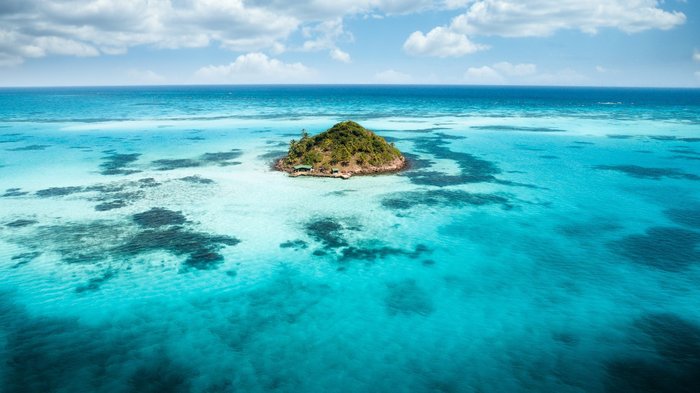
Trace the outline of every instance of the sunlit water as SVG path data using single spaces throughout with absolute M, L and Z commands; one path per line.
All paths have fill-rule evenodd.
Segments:
M 700 90 L 680 90 L 409 87 L 194 87 L 172 88 L 0 90 L 0 392 L 587 392 L 700 391 Z M 315 134 L 344 119 L 354 119 L 395 143 L 412 161 L 411 169 L 401 174 L 343 179 L 291 178 L 270 168 L 303 129 Z

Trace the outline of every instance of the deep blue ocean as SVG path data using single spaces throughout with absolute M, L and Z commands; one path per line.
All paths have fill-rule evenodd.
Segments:
M 700 90 L 673 89 L 399 86 L 224 86 L 220 87 L 149 87 L 0 89 L 0 392 L 700 392 Z M 339 179 L 291 178 L 270 168 L 304 129 L 313 135 L 350 118 L 391 141 L 411 160 L 411 169 L 397 174 Z

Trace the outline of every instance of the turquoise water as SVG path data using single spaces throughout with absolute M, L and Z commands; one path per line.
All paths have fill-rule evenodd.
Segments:
M 288 87 L 87 88 L 0 90 L 0 392 L 595 392 L 700 392 L 700 90 L 304 86 Z M 411 170 L 395 175 L 338 179 L 290 178 L 270 167 L 303 128 L 315 134 L 344 119 L 354 119 L 395 143 L 412 160 Z

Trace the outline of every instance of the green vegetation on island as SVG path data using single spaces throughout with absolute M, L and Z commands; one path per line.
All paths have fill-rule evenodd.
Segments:
M 281 170 L 296 174 L 347 177 L 354 174 L 372 174 L 397 171 L 403 168 L 406 162 L 400 151 L 392 144 L 354 121 L 344 121 L 317 135 L 311 137 L 304 131 L 301 136 L 300 140 L 291 140 L 288 155 L 277 162 L 276 167 Z

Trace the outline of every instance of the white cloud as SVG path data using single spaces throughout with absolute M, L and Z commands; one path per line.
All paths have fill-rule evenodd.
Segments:
M 17 65 L 23 63 L 26 58 L 34 58 L 43 57 L 50 54 L 59 55 L 66 55 L 82 57 L 97 56 L 100 52 L 93 46 L 77 41 L 56 36 L 29 37 L 21 34 L 15 31 L 5 30 L 0 30 L 0 65 Z
M 598 65 L 595 68 L 595 70 L 599 73 L 606 73 L 607 71 L 607 69 L 605 67 Z
M 93 46 L 80 42 L 59 37 L 39 37 L 34 40 L 33 44 L 47 53 L 62 55 L 71 55 L 81 57 L 85 57 L 98 56 L 100 52 Z
M 566 68 L 555 72 L 546 73 L 535 75 L 530 79 L 531 83 L 539 85 L 554 85 L 559 86 L 583 85 L 590 84 L 591 82 L 590 78 L 570 68 Z
M 136 83 L 143 84 L 156 84 L 165 82 L 166 78 L 163 76 L 151 70 L 146 70 L 132 69 L 127 72 L 128 78 L 132 81 Z
M 16 66 L 23 63 L 24 59 L 21 57 L 8 54 L 0 53 L 0 67 L 5 67 Z
M 471 43 L 470 38 L 477 36 L 528 37 L 542 37 L 551 35 L 560 30 L 578 30 L 592 35 L 604 28 L 618 29 L 627 33 L 635 33 L 652 29 L 668 30 L 685 23 L 686 17 L 682 12 L 665 10 L 658 7 L 664 1 L 654 0 L 450 0 L 445 0 L 442 5 L 449 9 L 467 8 L 465 12 L 452 19 L 450 25 L 436 27 L 425 36 L 420 30 L 412 33 L 404 43 L 404 50 L 411 54 L 436 56 L 441 57 L 460 56 L 487 48 L 482 45 Z
M 447 9 L 457 9 L 466 7 L 470 3 L 471 3 L 475 0 L 444 0 L 444 3 Z
M 535 64 L 528 63 L 514 64 L 507 62 L 500 62 L 490 66 L 472 67 L 468 68 L 464 75 L 464 81 L 469 84 L 498 85 L 504 84 L 527 85 L 582 85 L 590 83 L 590 79 L 584 75 L 572 69 L 566 68 L 558 71 L 539 73 Z
M 603 28 L 613 28 L 629 33 L 634 33 L 652 29 L 668 30 L 684 23 L 687 17 L 679 11 L 668 11 L 658 8 L 661 2 L 657 0 L 590 0 L 586 1 L 570 0 L 478 0 L 471 3 L 466 12 L 453 19 L 450 27 L 453 31 L 471 35 L 494 35 L 508 37 L 548 36 L 559 30 L 572 29 L 592 34 Z
M 408 74 L 404 73 L 391 69 L 389 69 L 378 73 L 374 75 L 374 80 L 379 83 L 386 84 L 402 84 L 411 83 L 414 79 Z
M 525 63 L 515 64 L 508 62 L 499 62 L 490 66 L 472 67 L 468 68 L 464 75 L 464 79 L 467 83 L 480 84 L 503 84 L 511 82 L 519 83 L 528 82 L 532 78 L 537 76 L 537 65 L 530 63 Z
M 88 56 L 103 54 L 124 54 L 132 47 L 143 45 L 168 49 L 204 47 L 214 45 L 235 51 L 253 52 L 262 51 L 278 54 L 285 50 L 285 45 L 292 34 L 306 28 L 312 29 L 302 50 L 334 50 L 338 40 L 347 40 L 351 35 L 343 30 L 342 19 L 354 15 L 380 15 L 409 13 L 436 7 L 440 4 L 430 0 L 313 0 L 301 2 L 291 2 L 287 0 L 15 0 L 0 0 L 0 65 L 18 64 L 30 57 L 41 57 L 53 54 Z
M 464 78 L 467 83 L 478 84 L 502 84 L 506 82 L 505 78 L 497 71 L 491 67 L 487 66 L 480 67 L 469 67 L 465 73 Z
M 276 55 L 283 54 L 286 50 L 286 46 L 280 42 L 276 42 L 270 47 L 269 52 Z
M 351 59 L 350 55 L 346 52 L 343 51 L 338 48 L 333 48 L 329 53 L 330 57 L 335 60 L 346 63 L 350 63 Z
M 347 63 L 351 61 L 350 55 L 337 47 L 336 43 L 340 41 L 348 42 L 352 42 L 354 38 L 351 33 L 345 31 L 341 17 L 325 21 L 312 26 L 306 26 L 301 31 L 303 36 L 308 39 L 300 47 L 292 50 L 309 51 L 329 50 L 329 56 L 334 60 Z
M 232 83 L 255 84 L 259 83 L 263 84 L 270 83 L 299 83 L 308 81 L 313 74 L 313 71 L 301 63 L 285 63 L 277 59 L 271 58 L 262 53 L 255 52 L 238 56 L 235 61 L 227 65 L 211 65 L 201 68 L 195 73 L 195 77 L 200 81 L 210 83 Z
M 440 3 L 433 0 L 369 0 L 370 4 L 375 4 L 375 7 L 380 11 L 389 14 L 403 14 L 421 11 L 429 9 L 440 8 Z
M 499 71 L 503 74 L 507 76 L 511 76 L 518 77 L 531 75 L 537 73 L 537 68 L 535 64 L 526 63 L 522 64 L 512 64 L 508 62 L 500 62 L 493 65 L 494 69 Z
M 476 52 L 477 51 L 486 49 L 488 47 L 471 42 L 466 35 L 456 33 L 445 27 L 436 27 L 430 31 L 427 35 L 419 31 L 412 33 L 405 42 L 403 46 L 404 51 L 412 55 L 432 56 L 441 57 L 457 57 Z
M 334 19 L 324 21 L 313 26 L 307 26 L 302 29 L 302 35 L 308 39 L 303 43 L 301 50 L 308 51 L 331 49 L 335 47 L 335 43 L 339 40 L 343 40 L 349 42 L 353 40 L 353 35 L 345 31 L 342 19 L 340 18 L 336 18 Z
M 41 57 L 53 54 L 80 56 L 90 56 L 125 53 L 130 46 L 149 45 L 160 48 L 202 47 L 217 42 L 223 47 L 235 50 L 261 49 L 274 47 L 277 42 L 284 39 L 300 26 L 300 20 L 273 10 L 245 6 L 242 0 L 227 1 L 205 0 L 165 0 L 153 1 L 143 0 L 121 1 L 97 0 L 27 0 L 6 12 L 0 12 L 0 53 L 6 58 L 12 57 L 16 58 Z
M 700 62 L 700 51 L 699 51 L 696 49 L 695 48 L 693 55 L 693 60 L 697 62 Z
M 439 7 L 440 3 L 433 0 L 316 0 L 299 1 L 278 0 L 247 0 L 246 4 L 252 6 L 283 10 L 300 19 L 320 20 L 333 18 L 342 15 L 363 15 L 371 17 L 381 17 L 385 14 L 404 14 Z

